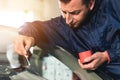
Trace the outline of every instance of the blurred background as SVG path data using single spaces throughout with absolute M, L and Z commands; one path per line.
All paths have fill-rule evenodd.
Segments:
M 16 28 L 18 28 L 25 22 L 30 22 L 36 20 L 47 20 L 53 18 L 51 17 L 55 17 L 61 14 L 60 13 L 58 6 L 57 0 L 0 0 L 0 32 L 2 33 L 2 30 L 9 30 L 13 32 L 14 32 Z M 12 37 L 10 36 L 6 36 L 7 34 L 8 33 L 4 32 L 5 33 L 5 37 L 3 34 L 1 34 L 0 34 L 2 37 L 0 40 L 0 52 L 1 50 L 3 51 L 6 49 L 3 49 L 3 45 L 6 45 L 7 42 L 6 41 L 2 41 L 1 39 L 8 40 L 8 42 L 11 41 L 9 37 Z M 3 44 L 4 43 L 6 44 Z
M 27 21 L 40 20 L 46 20 L 56 16 L 60 15 L 60 12 L 58 6 L 57 0 L 0 0 L 0 23 L 1 25 L 5 25 L 9 26 L 18 27 L 22 24 Z

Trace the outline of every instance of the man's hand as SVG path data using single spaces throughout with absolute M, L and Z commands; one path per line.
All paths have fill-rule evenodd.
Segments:
M 35 43 L 35 41 L 33 37 L 29 37 L 21 35 L 18 35 L 15 39 L 14 44 L 15 50 L 19 55 L 28 56 L 29 56 L 29 50 Z
M 85 63 L 86 63 L 88 64 L 83 64 L 79 61 L 81 60 L 78 60 L 79 64 L 82 69 L 89 70 L 95 70 L 97 68 L 105 62 L 106 62 L 108 58 L 107 57 L 107 56 L 105 52 L 97 52 L 95 53 L 91 56 L 85 59 Z

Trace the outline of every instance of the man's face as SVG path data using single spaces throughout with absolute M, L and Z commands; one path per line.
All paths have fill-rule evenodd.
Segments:
M 91 10 L 89 6 L 87 7 L 84 3 L 83 5 L 82 0 L 72 0 L 68 3 L 65 3 L 61 2 L 60 1 L 59 6 L 62 12 L 62 15 L 66 22 L 70 27 L 75 28 L 79 27 L 79 25 L 83 23 L 83 22 L 87 17 L 87 16 L 90 11 Z

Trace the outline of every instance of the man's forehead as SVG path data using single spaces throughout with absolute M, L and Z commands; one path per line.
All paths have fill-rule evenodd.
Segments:
M 78 1 L 84 1 L 82 0 L 57 0 L 63 3 L 68 3 L 73 1 L 77 2 Z
M 61 6 L 65 6 L 63 7 L 68 6 L 72 7 L 75 6 L 79 6 L 83 5 L 83 0 L 71 0 L 67 3 L 66 3 L 59 1 L 59 5 Z
M 68 3 L 59 2 L 59 6 L 61 10 L 66 11 L 67 11 L 71 12 L 76 10 L 80 10 L 82 6 L 82 0 L 72 0 Z

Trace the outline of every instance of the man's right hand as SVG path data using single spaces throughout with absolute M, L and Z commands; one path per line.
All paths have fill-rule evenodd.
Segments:
M 18 55 L 29 56 L 29 52 L 28 54 L 30 48 L 35 44 L 35 41 L 33 37 L 30 37 L 22 35 L 19 35 L 15 38 L 14 45 L 16 53 L 20 54 Z

